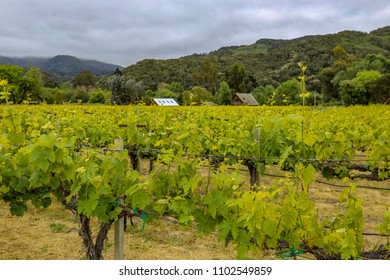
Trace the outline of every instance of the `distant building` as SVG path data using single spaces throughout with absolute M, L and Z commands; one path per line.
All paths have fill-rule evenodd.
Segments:
M 245 105 L 254 106 L 258 106 L 259 104 L 253 96 L 252 94 L 248 93 L 237 93 L 233 96 L 232 101 L 232 105 L 236 106 Z
M 179 104 L 172 98 L 153 98 L 152 105 L 161 106 L 179 106 Z

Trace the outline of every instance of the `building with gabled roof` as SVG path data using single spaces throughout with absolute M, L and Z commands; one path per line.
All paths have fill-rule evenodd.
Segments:
M 252 94 L 248 93 L 235 93 L 232 99 L 232 105 L 236 106 L 245 105 L 254 106 L 258 106 L 259 104 Z
M 152 105 L 163 106 L 179 106 L 179 104 L 172 98 L 153 98 Z

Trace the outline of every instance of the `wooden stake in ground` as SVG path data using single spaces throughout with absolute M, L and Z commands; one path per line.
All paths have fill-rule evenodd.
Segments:
M 114 259 L 117 260 L 123 260 L 124 256 L 124 218 L 122 217 L 115 221 L 114 230 Z M 121 139 L 115 139 L 114 142 L 114 150 L 118 151 L 123 150 L 123 140 Z M 122 198 L 121 199 L 120 203 L 124 202 Z
M 258 144 L 258 150 L 259 148 L 258 157 L 260 161 L 261 158 L 261 142 L 260 133 L 260 129 L 256 129 L 256 140 Z M 260 174 L 257 169 L 256 167 L 256 180 L 255 184 L 258 186 L 260 186 Z

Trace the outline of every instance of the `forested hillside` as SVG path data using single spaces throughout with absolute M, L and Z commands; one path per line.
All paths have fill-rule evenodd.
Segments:
M 388 97 L 383 96 L 389 89 L 390 27 L 387 26 L 368 33 L 353 31 L 345 31 L 335 34 L 308 36 L 290 40 L 261 39 L 251 45 L 224 47 L 206 54 L 195 54 L 177 59 L 158 60 L 154 59 L 146 59 L 128 67 L 123 70 L 126 76 L 143 83 L 146 89 L 157 90 L 160 83 L 180 83 L 186 91 L 195 86 L 202 86 L 215 96 L 220 84 L 224 79 L 234 91 L 254 92 L 256 98 L 262 103 L 272 98 L 272 91 L 281 94 L 273 97 L 276 103 L 292 103 L 297 102 L 296 94 L 289 96 L 283 92 L 292 92 L 299 86 L 290 79 L 295 80 L 302 73 L 298 63 L 303 62 L 307 65 L 306 82 L 308 91 L 316 93 L 324 102 L 343 100 L 342 94 L 346 95 L 343 103 L 368 103 L 372 97 L 366 96 L 367 89 L 361 87 L 374 87 L 379 96 L 373 101 L 378 102 L 385 102 Z M 357 101 L 350 100 L 351 90 L 356 96 Z M 233 81 L 235 73 L 239 78 L 235 85 Z M 370 83 L 380 78 L 381 84 Z M 377 71 L 360 73 L 360 78 L 356 75 L 362 71 Z M 277 90 L 282 85 L 287 88 Z

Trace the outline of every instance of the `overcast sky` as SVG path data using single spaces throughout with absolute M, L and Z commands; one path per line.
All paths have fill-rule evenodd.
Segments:
M 390 24 L 390 0 L 323 0 L 319 1 L 297 0 L 181 0 L 14 0 L 0 0 L 0 55 L 17 57 L 30 56 L 48 57 L 63 54 L 127 66 L 147 58 L 174 58 L 197 53 L 207 53 L 223 46 L 242 45 L 251 44 L 262 38 L 287 39 L 308 35 L 336 33 L 345 30 L 354 30 L 368 32 Z

